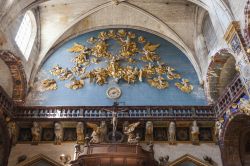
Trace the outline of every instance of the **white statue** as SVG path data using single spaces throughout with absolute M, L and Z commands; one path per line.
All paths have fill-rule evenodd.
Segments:
M 17 140 L 17 127 L 15 122 L 11 121 L 9 120 L 11 119 L 7 120 L 8 121 L 7 126 L 10 140 L 11 140 L 12 145 L 15 145 Z
M 31 128 L 32 136 L 32 142 L 35 143 L 39 142 L 40 139 L 41 129 L 38 123 L 37 122 L 33 122 L 33 127 Z
M 77 144 L 83 144 L 85 139 L 84 130 L 84 126 L 83 122 L 78 122 L 76 127 L 77 139 Z
M 60 145 L 62 141 L 63 137 L 63 128 L 61 124 L 62 123 L 56 122 L 54 126 L 55 139 L 55 143 L 56 145 Z
M 193 124 L 191 128 L 191 135 L 192 143 L 195 144 L 199 144 L 199 127 L 197 126 L 197 122 L 195 121 L 193 121 Z
M 153 125 L 152 121 L 147 121 L 146 124 L 145 140 L 148 144 L 149 143 L 153 141 Z
M 176 140 L 176 134 L 175 123 L 174 122 L 170 122 L 169 128 L 168 131 L 168 138 L 169 144 L 175 144 Z
M 219 140 L 219 139 L 221 136 L 223 127 L 224 119 L 222 118 L 220 119 L 217 121 L 216 120 L 215 127 L 215 135 L 218 140 Z
M 93 129 L 91 136 L 90 143 L 97 144 L 99 144 L 101 141 L 100 135 L 101 135 L 100 127 L 96 124 L 87 122 L 87 125 Z

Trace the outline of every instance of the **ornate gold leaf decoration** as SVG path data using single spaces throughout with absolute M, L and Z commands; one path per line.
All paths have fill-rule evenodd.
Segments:
M 57 85 L 55 80 L 53 79 L 45 79 L 47 80 L 43 80 L 42 83 L 42 88 L 46 91 L 52 90 L 56 90 L 57 89 Z
M 84 84 L 84 80 L 78 80 L 75 78 L 74 77 L 71 81 L 71 82 L 67 87 L 71 89 L 76 90 L 82 88 L 83 88 Z
M 189 93 L 193 90 L 193 86 L 190 84 L 188 79 L 182 79 L 182 82 L 181 83 L 177 82 L 179 83 L 175 83 L 175 84 L 182 92 Z
M 53 76 L 57 76 L 59 80 L 63 81 L 66 80 L 71 80 L 70 84 L 65 85 L 71 89 L 79 89 L 84 87 L 84 79 L 89 79 L 90 83 L 94 83 L 101 86 L 108 83 L 111 78 L 118 83 L 120 79 L 130 84 L 146 81 L 151 86 L 158 89 L 165 89 L 169 87 L 169 84 L 167 80 L 181 79 L 181 75 L 175 72 L 175 69 L 163 62 L 162 62 L 160 57 L 157 53 L 157 50 L 160 46 L 160 44 L 151 43 L 142 36 L 137 37 L 135 33 L 131 31 L 127 31 L 123 29 L 115 30 L 112 29 L 107 31 L 102 31 L 95 37 L 90 37 L 87 41 L 89 46 L 88 47 L 79 43 L 74 43 L 72 47 L 66 50 L 76 55 L 71 61 L 76 65 L 70 69 L 65 69 L 58 65 L 54 66 L 50 71 Z M 189 93 L 193 90 L 193 87 L 187 79 L 182 79 L 182 81 L 175 83 L 176 87 L 180 89 L 182 92 Z M 110 48 L 112 48 L 108 42 L 111 40 L 116 41 L 120 46 L 120 50 L 118 51 L 118 55 L 113 55 Z M 101 65 L 96 67 L 92 67 L 100 62 Z M 91 70 L 87 68 L 91 65 Z M 53 82 L 52 86 L 57 83 Z

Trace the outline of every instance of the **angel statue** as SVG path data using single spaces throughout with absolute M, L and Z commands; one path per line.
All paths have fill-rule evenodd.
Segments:
M 167 81 L 161 76 L 157 76 L 159 77 L 156 77 L 152 79 L 148 79 L 148 84 L 149 82 L 150 86 L 154 87 L 158 89 L 164 89 L 168 88 L 169 85 Z
M 151 121 L 147 121 L 146 124 L 145 139 L 146 142 L 148 143 L 153 142 L 153 122 Z
M 154 44 L 148 43 L 143 47 L 143 56 L 141 58 L 142 61 L 147 62 L 152 62 L 157 61 L 161 58 L 155 53 L 156 49 L 160 46 L 160 44 L 152 45 Z
M 55 140 L 55 145 L 60 145 L 62 141 L 63 137 L 63 127 L 61 123 L 57 122 L 54 124 L 54 128 Z
M 93 131 L 91 135 L 91 138 L 90 143 L 97 144 L 102 143 L 104 140 L 105 134 L 103 132 L 106 132 L 107 130 L 105 131 L 106 123 L 105 125 L 101 124 L 99 127 L 97 124 L 87 122 L 87 125 L 93 129 Z
M 182 82 L 181 83 L 177 82 L 179 83 L 175 83 L 176 87 L 180 89 L 182 92 L 186 93 L 190 93 L 193 89 L 193 87 L 190 83 L 188 79 L 182 79 Z
M 83 144 L 84 142 L 84 138 L 85 140 L 84 135 L 85 137 L 84 132 L 84 126 L 83 122 L 78 122 L 76 126 L 77 140 L 77 144 Z
M 199 127 L 197 126 L 197 122 L 195 121 L 193 121 L 193 124 L 191 128 L 191 135 L 192 143 L 195 145 L 199 144 Z
M 123 133 L 128 136 L 128 141 L 126 141 L 130 144 L 134 144 L 138 143 L 138 139 L 136 137 L 134 132 L 136 127 L 138 127 L 140 123 L 141 122 L 135 122 L 137 123 L 133 123 L 129 125 L 124 127 L 124 129 Z
M 37 122 L 33 122 L 33 127 L 31 128 L 32 136 L 32 144 L 37 144 L 39 142 L 40 138 L 41 129 L 38 123 Z
M 170 124 L 168 130 L 168 140 L 170 145 L 171 145 L 175 144 L 176 138 L 176 130 L 175 123 L 174 122 L 170 122 Z

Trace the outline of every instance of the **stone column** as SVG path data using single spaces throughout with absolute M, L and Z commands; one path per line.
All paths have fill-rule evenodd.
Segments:
M 249 62 L 250 57 L 247 52 L 247 50 L 244 39 L 241 33 L 240 24 L 239 22 L 235 21 L 233 21 L 229 26 L 226 33 L 225 32 L 224 38 L 229 46 L 232 50 L 234 52 L 236 63 L 236 68 L 240 73 L 241 79 L 243 84 L 247 90 L 248 96 L 250 93 L 250 60 Z

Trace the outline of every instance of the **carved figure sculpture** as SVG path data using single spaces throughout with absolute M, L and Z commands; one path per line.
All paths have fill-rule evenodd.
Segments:
M 47 80 L 43 80 L 42 83 L 42 87 L 45 91 L 52 90 L 56 90 L 57 88 L 57 84 L 55 80 L 53 79 L 45 79 Z
M 115 137 L 115 133 L 117 128 L 118 121 L 117 117 L 117 113 L 114 111 L 112 111 L 112 118 L 111 123 L 113 126 L 112 136 Z
M 71 82 L 67 87 L 71 89 L 76 90 L 82 88 L 83 88 L 84 84 L 84 80 L 77 80 L 76 78 L 72 78 L 74 79 L 71 79 Z
M 33 144 L 37 144 L 39 142 L 40 138 L 41 130 L 40 126 L 37 122 L 33 122 L 33 127 L 31 128 L 32 138 L 32 142 Z
M 129 125 L 124 127 L 124 129 L 123 133 L 128 136 L 128 141 L 126 141 L 130 144 L 134 144 L 138 143 L 138 139 L 137 141 L 136 136 L 134 132 L 137 126 L 138 127 L 140 123 L 141 122 L 135 122 L 137 123 L 133 123 Z
M 216 120 L 215 127 L 215 135 L 218 140 L 219 140 L 219 139 L 221 136 L 222 131 L 223 127 L 224 119 L 223 118 L 219 119 L 217 122 Z
M 143 54 L 144 54 L 141 58 L 142 61 L 147 62 L 152 62 L 157 61 L 161 58 L 157 55 L 156 55 L 155 51 L 160 45 L 161 44 L 152 45 L 154 44 L 148 43 L 143 47 Z
M 91 135 L 91 138 L 90 143 L 97 144 L 101 143 L 102 140 L 104 140 L 104 138 L 101 138 L 101 134 L 102 130 L 101 127 L 100 127 L 96 124 L 87 122 L 87 125 L 93 129 L 93 131 Z
M 161 76 L 159 76 L 157 77 L 152 79 L 148 79 L 148 83 L 153 87 L 157 88 L 158 89 L 164 89 L 168 87 L 169 85 L 167 81 Z
M 133 83 L 137 82 L 136 81 L 136 80 L 138 73 L 138 69 L 136 68 L 130 67 L 132 66 L 126 66 L 128 67 L 124 68 L 123 75 L 124 80 L 126 80 L 128 84 Z
M 101 143 L 105 142 L 105 138 L 107 134 L 107 126 L 105 121 L 101 121 L 100 128 L 100 141 Z
M 8 131 L 12 146 L 13 145 L 15 145 L 17 140 L 17 127 L 15 122 L 11 121 L 10 120 L 7 124 Z
M 167 78 L 170 80 L 176 79 L 180 79 L 181 78 L 180 74 L 178 74 L 174 73 L 175 69 L 169 66 L 166 67 Z
M 50 73 L 54 76 L 58 76 L 63 73 L 65 72 L 65 68 L 64 70 L 61 66 L 57 65 L 53 67 L 50 71 Z
M 174 122 L 170 122 L 170 123 L 168 131 L 168 140 L 170 145 L 171 145 L 175 144 L 176 140 L 176 132 L 175 123 Z
M 83 122 L 78 122 L 76 126 L 77 140 L 77 144 L 84 144 L 85 137 L 84 132 L 84 126 Z
M 61 80 L 61 81 L 70 79 L 73 75 L 72 71 L 67 68 L 66 68 L 64 73 L 63 71 L 63 73 L 59 75 L 59 80 Z
M 153 125 L 152 121 L 147 121 L 146 124 L 145 140 L 148 144 L 149 143 L 153 141 Z
M 191 128 L 191 135 L 192 143 L 195 145 L 199 144 L 199 127 L 197 126 L 197 122 L 195 121 L 193 121 L 193 124 Z
M 63 135 L 63 128 L 61 124 L 62 123 L 56 122 L 54 126 L 55 139 L 55 143 L 56 145 L 60 145 L 62 141 Z
M 241 97 L 240 102 L 238 105 L 240 113 L 241 112 L 249 116 L 250 116 L 250 100 L 244 99 L 246 98 L 242 98 Z
M 193 86 L 190 84 L 188 79 L 182 79 L 182 82 L 180 83 L 175 83 L 176 87 L 178 87 L 181 91 L 185 93 L 189 93 L 193 90 Z

